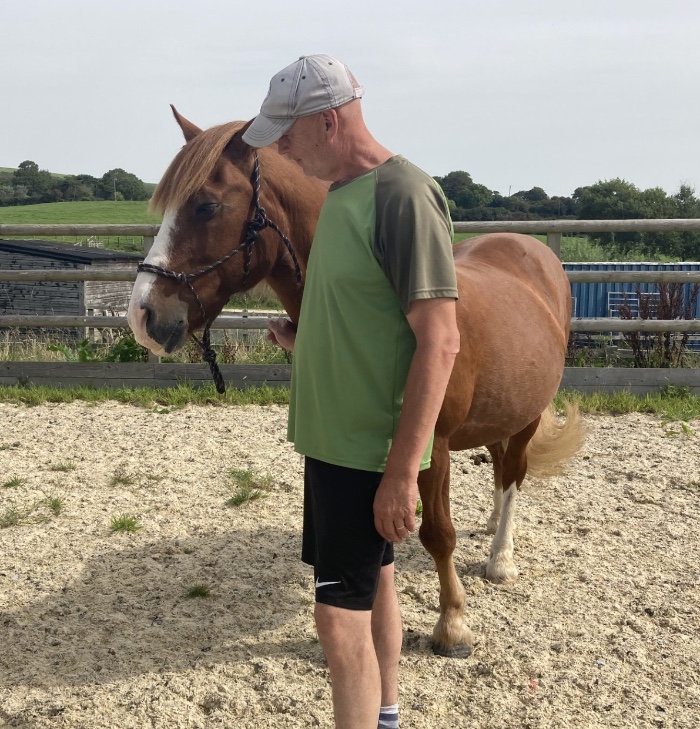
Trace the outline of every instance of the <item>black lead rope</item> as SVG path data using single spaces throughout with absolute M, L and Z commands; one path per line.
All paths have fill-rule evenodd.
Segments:
M 210 334 L 211 321 L 207 320 L 206 313 L 192 282 L 221 265 L 240 252 L 244 252 L 244 271 L 243 286 L 247 282 L 252 256 L 252 249 L 260 232 L 269 226 L 278 233 L 291 257 L 294 264 L 296 280 L 301 284 L 302 276 L 297 257 L 289 240 L 279 227 L 267 217 L 264 209 L 260 204 L 260 167 L 257 152 L 254 152 L 254 166 L 251 178 L 253 189 L 252 203 L 254 210 L 253 218 L 246 223 L 246 231 L 244 240 L 227 254 L 212 264 L 191 273 L 177 272 L 147 263 L 140 263 L 137 267 L 137 272 L 147 272 L 166 277 L 186 285 L 189 289 L 198 305 L 205 325 L 201 340 L 191 333 L 190 336 L 202 350 L 203 359 L 208 364 L 218 393 L 225 394 L 225 383 L 216 360 L 216 351 L 211 347 Z

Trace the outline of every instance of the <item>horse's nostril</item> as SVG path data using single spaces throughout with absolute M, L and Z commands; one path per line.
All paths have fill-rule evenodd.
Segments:
M 144 303 L 140 306 L 143 313 L 142 327 L 143 327 L 149 337 L 155 341 L 160 341 L 158 335 L 159 335 L 158 328 L 159 318 L 155 308 L 150 304 Z
M 141 304 L 141 308 L 144 312 L 144 325 L 148 325 L 152 317 L 153 313 L 153 309 L 151 305 L 147 303 Z

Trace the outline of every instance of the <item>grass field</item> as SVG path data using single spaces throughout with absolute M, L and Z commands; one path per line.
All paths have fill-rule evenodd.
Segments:
M 17 206 L 0 207 L 0 224 L 159 224 L 161 216 L 148 213 L 148 201 L 93 201 L 91 202 L 67 202 Z
M 160 224 L 161 216 L 148 213 L 148 201 L 93 201 L 91 202 L 68 202 L 18 206 L 0 207 L 0 224 Z M 112 236 L 98 238 L 102 248 L 134 252 L 142 252 L 143 248 L 142 238 L 129 236 Z M 79 236 L 52 236 L 51 239 L 73 244 L 81 244 L 85 239 Z M 37 236 L 43 238 L 47 236 Z
M 161 216 L 148 213 L 148 201 L 95 201 L 93 202 L 67 202 L 20 206 L 0 207 L 0 224 L 160 224 Z M 593 243 L 586 237 L 562 237 L 562 261 L 567 262 L 617 261 L 628 260 L 643 260 L 637 252 L 625 258 L 618 253 L 614 254 L 604 248 Z M 142 242 L 140 238 L 121 236 L 99 238 L 102 247 L 133 252 L 142 252 Z M 71 236 L 58 239 L 70 243 L 77 244 L 81 243 L 80 237 Z M 459 241 L 480 234 L 472 233 L 455 234 L 455 240 Z M 539 234 L 536 238 L 546 244 L 546 236 Z M 665 260 L 662 256 L 652 260 Z

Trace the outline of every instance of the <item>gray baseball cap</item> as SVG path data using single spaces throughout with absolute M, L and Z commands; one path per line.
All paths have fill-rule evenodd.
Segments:
M 242 137 L 243 141 L 252 147 L 262 147 L 272 144 L 288 131 L 297 118 L 310 115 L 339 106 L 354 99 L 361 98 L 365 88 L 354 85 L 353 77 L 346 65 L 331 56 L 319 54 L 318 55 L 302 56 L 298 60 L 281 71 L 272 78 L 268 93 L 261 107 L 260 114 L 255 118 Z

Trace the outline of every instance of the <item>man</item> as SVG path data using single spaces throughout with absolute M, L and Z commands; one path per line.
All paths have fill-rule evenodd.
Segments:
M 330 669 L 336 726 L 342 729 L 375 729 L 398 727 L 398 669 L 403 631 L 394 583 L 393 542 L 400 543 L 415 530 L 418 472 L 429 466 L 433 431 L 459 345 L 455 311 L 456 281 L 451 247 L 452 229 L 445 197 L 430 177 L 377 142 L 364 124 L 360 99 L 364 92 L 345 65 L 326 54 L 302 57 L 273 77 L 266 100 L 242 139 L 251 146 L 260 147 L 276 143 L 279 152 L 300 165 L 306 174 L 332 183 L 319 218 L 310 257 L 298 330 L 288 319 L 271 322 L 268 338 L 294 353 L 288 437 L 306 458 L 303 560 L 314 565 L 316 592 L 315 623 Z

